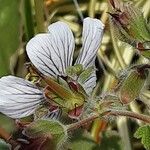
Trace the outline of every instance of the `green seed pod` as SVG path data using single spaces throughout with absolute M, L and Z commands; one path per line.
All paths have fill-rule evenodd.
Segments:
M 53 144 L 53 148 L 51 149 L 60 149 L 60 148 L 65 141 L 66 141 L 67 137 L 67 131 L 64 125 L 63 125 L 59 122 L 55 120 L 38 120 L 32 123 L 25 129 L 25 133 L 28 137 L 33 138 L 38 138 L 48 136 L 50 137 L 49 144 L 50 142 L 52 146 Z
M 140 74 L 137 70 L 131 70 L 127 76 L 124 80 L 120 88 L 119 92 L 119 96 L 122 103 L 127 104 L 139 97 L 139 95 L 144 85 L 146 80 L 146 76 L 144 72 Z

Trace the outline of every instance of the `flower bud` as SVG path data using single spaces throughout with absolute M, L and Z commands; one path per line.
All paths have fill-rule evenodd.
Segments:
M 123 104 L 127 104 L 134 100 L 138 98 L 142 89 L 143 88 L 147 78 L 147 75 L 148 71 L 146 67 L 148 66 L 146 65 L 138 65 L 140 66 L 133 67 L 128 73 L 128 74 L 122 83 L 121 88 L 120 86 L 119 94 L 120 100 Z
M 110 23 L 113 29 L 114 33 L 120 40 L 129 44 L 141 51 L 141 54 L 149 58 L 149 52 L 144 55 L 143 51 L 148 50 L 149 50 L 150 45 L 149 40 L 150 42 L 150 29 L 147 24 L 146 19 L 144 19 L 142 11 L 134 6 L 133 4 L 129 3 L 122 3 L 121 1 L 117 0 L 109 0 L 111 7 L 111 11 L 109 12 L 110 16 Z

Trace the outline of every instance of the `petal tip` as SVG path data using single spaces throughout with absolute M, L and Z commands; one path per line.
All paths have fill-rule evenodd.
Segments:
M 84 22 L 86 22 L 86 21 L 90 23 L 94 23 L 101 27 L 101 29 L 104 29 L 105 25 L 104 24 L 101 20 L 94 18 L 92 18 L 88 17 L 84 19 Z

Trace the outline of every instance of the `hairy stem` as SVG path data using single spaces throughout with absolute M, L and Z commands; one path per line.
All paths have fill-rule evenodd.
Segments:
M 129 111 L 113 110 L 107 110 L 109 111 L 105 111 L 102 115 L 102 117 L 107 116 L 124 116 L 129 117 L 134 119 L 138 119 L 144 122 L 149 123 L 150 123 L 150 117 L 146 115 L 136 113 Z M 89 117 L 77 122 L 67 126 L 67 131 L 69 132 L 79 128 L 80 127 L 88 123 L 93 121 L 99 117 L 99 114 L 94 114 L 90 116 Z
M 136 113 L 129 111 L 114 110 L 111 110 L 105 113 L 107 114 L 105 115 L 110 116 L 123 116 L 130 117 L 131 118 L 140 120 L 146 123 L 150 123 L 150 117 L 146 115 Z
M 69 132 L 79 128 L 84 125 L 88 123 L 93 121 L 94 120 L 100 116 L 97 114 L 96 114 L 89 116 L 89 117 L 77 122 L 70 125 L 68 125 L 67 130 Z

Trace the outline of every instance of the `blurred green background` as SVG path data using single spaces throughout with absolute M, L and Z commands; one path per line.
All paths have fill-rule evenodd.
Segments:
M 111 33 L 111 28 L 109 24 L 108 13 L 108 0 L 78 0 L 80 11 L 78 9 L 76 5 L 73 0 L 0 0 L 0 77 L 11 74 L 16 76 L 25 77 L 27 71 L 24 65 L 24 63 L 29 61 L 26 54 L 25 50 L 25 46 L 28 41 L 35 35 L 42 32 L 46 32 L 48 25 L 54 22 L 59 21 L 63 21 L 67 23 L 71 28 L 75 36 L 76 48 L 76 53 L 81 47 L 82 43 L 81 38 L 82 30 L 82 26 L 81 13 L 84 18 L 88 16 L 97 18 L 102 20 L 105 25 L 105 31 L 102 43 L 97 56 L 97 60 L 96 65 L 99 70 L 97 74 L 97 82 L 98 84 L 94 94 L 98 94 L 103 92 L 108 91 L 114 86 L 115 79 L 115 75 L 120 71 L 118 70 L 124 69 L 128 66 L 137 62 L 146 62 L 146 58 L 140 57 L 132 47 L 126 44 L 122 43 L 116 38 Z M 136 123 L 123 118 L 123 119 L 117 121 L 108 127 L 110 129 L 114 129 L 118 131 L 122 139 L 131 139 L 123 142 L 123 144 L 131 144 L 130 148 L 140 150 L 144 149 L 137 139 L 131 138 L 136 129 L 141 123 L 137 121 Z M 133 3 L 142 10 L 145 18 L 150 18 L 150 0 L 132 0 Z M 8 118 L 3 115 L 0 115 L 0 127 L 4 128 L 9 132 L 13 132 L 14 128 L 14 122 L 12 119 Z M 146 109 L 143 110 L 143 105 L 136 102 L 131 104 L 130 109 L 136 112 L 149 111 Z M 104 147 L 111 150 L 111 146 Z M 124 150 L 130 150 L 127 146 Z M 94 135 L 94 128 L 93 133 Z

